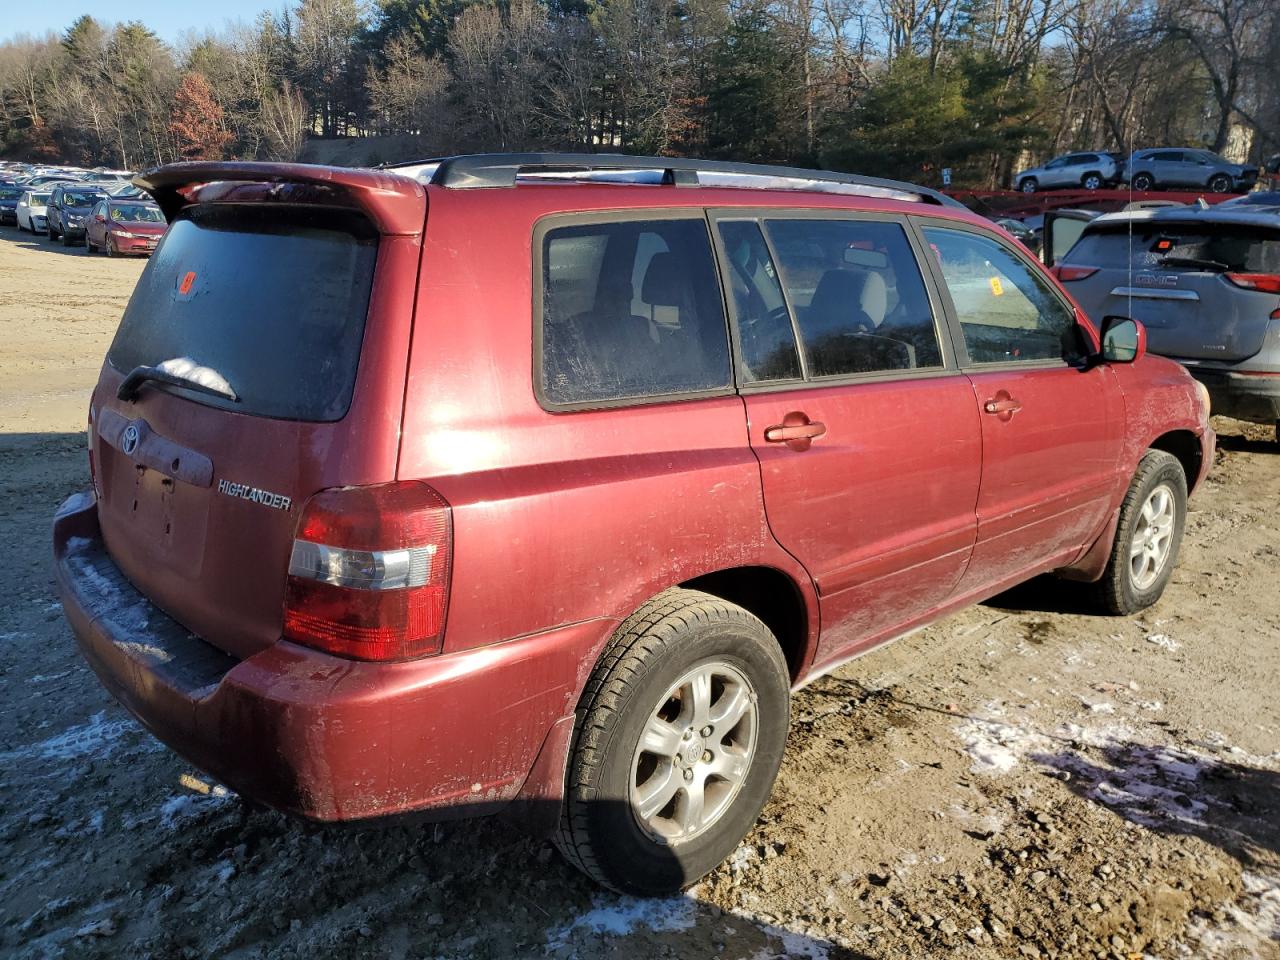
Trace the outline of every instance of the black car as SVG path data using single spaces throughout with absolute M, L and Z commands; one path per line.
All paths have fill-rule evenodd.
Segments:
M 24 190 L 16 185 L 4 184 L 0 186 L 0 224 L 7 225 L 16 225 L 17 221 L 16 210 L 17 204 Z
M 96 203 L 106 198 L 105 194 L 90 187 L 77 184 L 68 184 L 55 187 L 50 197 L 47 208 L 46 231 L 49 239 L 61 239 L 64 246 L 78 245 L 84 240 L 86 228 L 85 220 Z

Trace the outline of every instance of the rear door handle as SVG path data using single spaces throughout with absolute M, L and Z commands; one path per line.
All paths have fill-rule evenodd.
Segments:
M 1014 413 L 1022 409 L 1021 402 L 1013 398 L 1005 391 L 1001 389 L 995 397 L 986 401 L 983 408 L 985 413 L 995 415 L 1002 421 L 1007 421 L 1011 419 Z
M 783 423 L 765 428 L 764 439 L 770 443 L 785 443 L 791 450 L 802 451 L 809 449 L 813 440 L 824 435 L 827 431 L 824 423 L 812 421 L 802 412 L 791 412 L 784 417 Z

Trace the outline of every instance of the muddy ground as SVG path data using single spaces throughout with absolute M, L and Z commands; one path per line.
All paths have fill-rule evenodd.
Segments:
M 599 892 L 539 843 L 500 820 L 324 831 L 251 809 L 154 742 L 104 692 L 78 657 L 56 597 L 49 556 L 50 515 L 60 499 L 87 485 L 83 419 L 87 392 L 141 264 L 91 257 L 0 230 L 0 548 L 9 576 L 0 612 L 0 951 L 6 957 L 716 957 L 757 960 L 772 957 L 1280 957 L 1280 451 L 1263 431 L 1222 420 L 1217 468 L 1192 505 L 1181 564 L 1163 601 L 1141 618 L 1113 619 L 1088 614 L 1061 583 L 1036 582 L 867 656 L 796 695 L 788 755 L 773 799 L 752 834 L 727 864 L 684 896 L 643 903 Z

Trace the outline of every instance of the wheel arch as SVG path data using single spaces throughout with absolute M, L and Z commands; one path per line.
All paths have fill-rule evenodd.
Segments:
M 1174 456 L 1182 466 L 1187 481 L 1188 495 L 1194 490 L 1201 472 L 1203 454 L 1200 439 L 1190 430 L 1178 429 L 1164 433 L 1151 442 L 1149 449 L 1164 451 Z
M 801 586 L 787 573 L 774 567 L 760 566 L 740 566 L 707 573 L 681 582 L 678 586 L 707 593 L 742 607 L 760 619 L 772 632 L 783 652 L 792 683 L 797 682 L 812 659 L 816 637 L 816 610 L 812 609 Z

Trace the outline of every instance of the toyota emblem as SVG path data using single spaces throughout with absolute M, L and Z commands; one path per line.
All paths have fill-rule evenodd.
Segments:
M 132 455 L 136 449 L 138 445 L 140 437 L 140 433 L 136 424 L 130 424 L 124 430 L 122 436 L 122 451 L 127 455 Z

